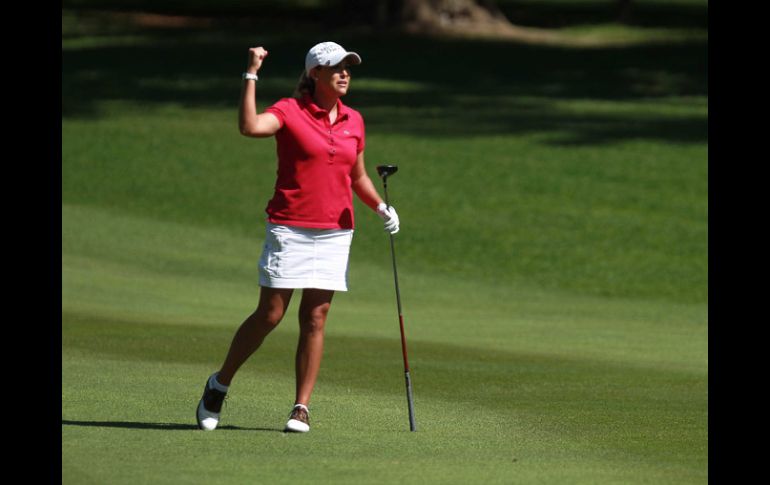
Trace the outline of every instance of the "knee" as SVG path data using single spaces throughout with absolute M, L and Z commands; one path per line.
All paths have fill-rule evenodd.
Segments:
M 300 325 L 303 332 L 312 334 L 315 333 L 323 333 L 330 305 L 328 304 L 323 304 L 303 312 L 300 316 Z
M 254 313 L 251 320 L 257 325 L 263 325 L 269 328 L 275 328 L 280 323 L 284 316 L 284 312 L 282 308 L 258 308 Z

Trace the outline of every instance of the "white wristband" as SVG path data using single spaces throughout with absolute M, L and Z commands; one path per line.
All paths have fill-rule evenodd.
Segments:
M 247 80 L 252 80 L 256 81 L 258 80 L 258 76 L 256 74 L 252 74 L 247 72 L 244 72 L 242 75 L 242 79 Z

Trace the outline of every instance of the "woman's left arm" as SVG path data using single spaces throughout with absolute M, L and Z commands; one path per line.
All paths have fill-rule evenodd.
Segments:
M 364 154 L 363 150 L 358 156 L 355 164 L 351 173 L 352 187 L 355 192 L 362 201 L 376 212 L 385 223 L 385 230 L 393 235 L 398 232 L 400 223 L 399 218 L 395 210 L 392 206 L 388 207 L 383 201 L 377 192 L 370 178 L 366 172 L 364 162 Z
M 376 211 L 379 204 L 383 202 L 366 171 L 364 161 L 364 153 L 363 151 L 358 154 L 356 162 L 351 172 L 351 176 L 352 188 L 361 201 L 371 208 Z

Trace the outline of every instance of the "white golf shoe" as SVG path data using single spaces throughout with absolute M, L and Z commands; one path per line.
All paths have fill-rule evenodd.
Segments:
M 211 377 L 206 382 L 202 398 L 199 402 L 196 412 L 196 417 L 199 429 L 210 431 L 216 429 L 219 422 L 222 405 L 226 395 L 227 394 L 209 386 Z
M 284 430 L 286 432 L 295 432 L 304 433 L 309 431 L 310 429 L 309 423 L 308 408 L 301 404 L 296 404 L 293 409 Z

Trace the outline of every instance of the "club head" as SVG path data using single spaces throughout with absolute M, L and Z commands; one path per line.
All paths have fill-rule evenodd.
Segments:
M 398 168 L 396 165 L 377 165 L 376 169 L 380 177 L 384 179 L 389 176 L 397 172 Z

